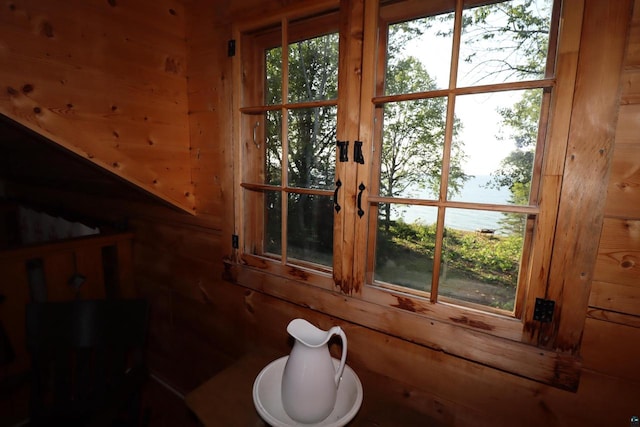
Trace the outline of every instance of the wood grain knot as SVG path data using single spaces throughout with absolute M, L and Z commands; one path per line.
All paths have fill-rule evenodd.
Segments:
M 629 186 L 628 183 L 624 182 L 620 182 L 615 184 L 619 189 L 623 191 Z
M 54 36 L 53 27 L 51 23 L 47 21 L 44 21 L 41 25 L 41 34 L 48 38 L 53 38 Z
M 172 58 L 167 58 L 165 61 L 165 71 L 171 73 L 178 74 L 180 68 L 179 63 L 178 61 Z
M 624 256 L 620 264 L 620 267 L 624 269 L 630 269 L 634 267 L 636 263 L 634 257 L 628 256 Z

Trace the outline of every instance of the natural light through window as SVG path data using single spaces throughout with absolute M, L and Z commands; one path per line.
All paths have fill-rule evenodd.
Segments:
M 547 56 L 552 4 L 551 0 L 513 0 L 466 9 L 460 13 L 460 24 L 452 13 L 395 21 L 392 14 L 384 14 L 389 21 L 379 52 L 386 52 L 386 69 L 378 71 L 380 88 L 377 121 L 381 156 L 378 166 L 378 194 L 385 202 L 375 204 L 370 226 L 376 228 L 374 251 L 369 253 L 375 283 L 425 292 L 433 302 L 443 297 L 449 300 L 513 312 L 518 300 L 518 285 L 532 251 L 532 227 L 538 194 L 533 192 L 540 172 L 541 127 L 544 89 L 549 83 L 543 78 L 549 73 Z

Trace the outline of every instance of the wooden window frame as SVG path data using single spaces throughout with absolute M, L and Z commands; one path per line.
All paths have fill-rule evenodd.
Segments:
M 248 36 L 255 44 L 249 52 L 249 57 L 242 57 L 243 62 L 244 88 L 242 92 L 242 105 L 239 109 L 241 115 L 242 129 L 252 128 L 249 120 L 269 112 L 280 112 L 283 119 L 282 132 L 283 150 L 282 157 L 287 158 L 287 117 L 289 112 L 297 109 L 338 106 L 338 99 L 300 101 L 292 102 L 288 100 L 288 86 L 287 82 L 288 66 L 287 49 L 282 50 L 282 98 L 279 104 L 265 104 L 263 91 L 253 89 L 261 87 L 264 71 L 261 53 L 270 47 L 286 46 L 291 43 L 311 37 L 323 35 L 339 31 L 337 11 L 326 11 L 318 15 L 312 7 L 306 12 L 313 16 L 302 21 L 298 21 L 299 10 L 274 23 L 280 27 L 270 26 Z M 287 198 L 289 194 L 305 194 L 328 197 L 334 196 L 332 190 L 293 187 L 288 184 L 288 170 L 283 166 L 280 186 L 265 184 L 259 175 L 257 179 L 249 180 L 243 179 L 240 184 L 246 197 L 252 200 L 248 204 L 254 207 L 245 210 L 254 214 L 243 223 L 252 225 L 244 228 L 250 230 L 254 235 L 242 242 L 250 241 L 254 249 L 244 251 L 244 261 L 249 265 L 264 265 L 265 258 L 261 232 L 264 228 L 264 220 L 259 207 L 263 206 L 262 194 L 268 190 L 281 194 L 282 213 L 286 213 Z M 269 266 L 275 274 L 285 274 L 289 269 L 289 260 L 287 256 L 287 222 L 285 216 L 282 222 L 282 256 L 268 257 L 276 263 Z M 323 265 L 296 259 L 296 267 L 319 273 L 322 279 L 315 283 L 330 290 L 331 269 Z M 243 148 L 248 151 L 253 149 L 254 139 L 264 140 L 264 120 L 259 119 L 262 124 L 254 127 L 253 132 L 243 134 Z M 264 156 L 245 155 L 242 163 L 246 170 L 259 173 Z M 243 40 L 246 36 L 240 33 L 239 40 Z M 248 99 L 244 95 L 248 93 L 254 95 Z M 247 52 L 240 50 L 240 57 Z
M 486 311 L 509 315 L 506 311 L 457 300 L 439 295 L 438 288 L 441 250 L 440 246 L 443 241 L 444 219 L 442 210 L 453 208 L 478 209 L 489 211 L 515 213 L 528 215 L 522 257 L 519 272 L 518 284 L 529 283 L 531 279 L 529 267 L 534 231 L 538 230 L 536 218 L 540 212 L 539 202 L 539 186 L 544 148 L 546 143 L 546 131 L 551 91 L 555 86 L 554 72 L 555 66 L 555 50 L 549 52 L 544 78 L 533 80 L 460 87 L 454 84 L 458 67 L 454 67 L 448 88 L 403 94 L 385 95 L 384 90 L 385 65 L 380 56 L 375 64 L 377 78 L 375 82 L 371 99 L 374 109 L 375 120 L 373 124 L 376 144 L 375 151 L 380 151 L 381 136 L 383 119 L 381 106 L 394 102 L 441 98 L 447 98 L 447 123 L 452 124 L 455 106 L 455 99 L 462 95 L 485 94 L 516 90 L 539 89 L 543 91 L 537 147 L 530 193 L 531 204 L 527 205 L 498 206 L 484 203 L 443 200 L 419 200 L 397 197 L 387 197 L 378 195 L 378 182 L 371 182 L 369 201 L 370 208 L 373 212 L 369 214 L 368 235 L 368 242 L 376 242 L 376 203 L 404 203 L 419 206 L 429 206 L 437 208 L 441 212 L 438 216 L 436 247 L 431 287 L 428 298 L 431 303 L 441 301 Z M 395 23 L 418 17 L 442 13 L 441 9 L 434 9 L 434 4 L 442 9 L 442 4 L 430 2 L 411 0 L 393 4 L 380 11 L 376 26 L 378 30 L 376 42 L 378 51 L 386 51 L 387 43 L 386 39 L 389 26 Z M 375 244 L 369 244 L 365 277 L 365 283 L 375 288 L 392 292 L 412 293 L 410 289 L 374 281 L 373 275 L 375 255 Z M 526 292 L 526 286 L 518 285 L 513 317 L 521 319 Z M 555 42 L 559 24 L 560 2 L 556 2 L 552 18 L 550 48 L 555 48 Z M 444 157 L 440 194 L 446 193 L 449 161 L 448 156 Z M 453 37 L 452 62 L 457 65 L 459 59 L 460 38 Z M 449 0 L 449 3 L 459 3 L 456 9 L 461 15 L 463 6 L 470 7 L 479 2 Z M 449 152 L 453 136 L 450 126 L 445 135 L 445 153 Z M 375 156 L 372 169 L 380 170 L 379 157 Z M 460 31 L 458 27 L 455 34 L 459 37 Z M 425 292 L 415 292 L 418 297 Z M 370 106 L 367 111 L 362 114 L 370 114 Z M 444 13 L 455 10 L 444 9 Z M 547 232 L 542 235 L 554 235 Z M 554 228 L 551 224 L 546 228 Z M 455 21 L 460 22 L 459 16 Z
M 236 283 L 281 299 L 432 348 L 511 373 L 568 390 L 576 390 L 580 375 L 579 344 L 585 316 L 579 314 L 588 297 L 588 288 L 575 302 L 563 297 L 563 291 L 575 285 L 550 283 L 550 276 L 567 278 L 554 259 L 566 258 L 570 251 L 555 231 L 553 235 L 536 234 L 535 239 L 548 250 L 531 262 L 529 269 L 536 279 L 529 284 L 521 321 L 442 302 L 436 304 L 401 293 L 364 286 L 355 278 L 364 276 L 364 255 L 352 252 L 346 262 L 334 265 L 333 277 L 327 272 L 316 272 L 304 266 L 276 263 L 263 257 L 244 254 L 243 246 L 228 251 L 232 254 L 226 261 L 230 278 Z M 575 189 L 576 184 L 563 182 L 567 158 L 564 154 L 568 147 L 575 110 L 584 117 L 588 114 L 584 109 L 574 108 L 578 63 L 586 0 L 564 0 L 561 17 L 563 30 L 569 36 L 561 36 L 557 48 L 556 74 L 562 83 L 553 78 L 554 93 L 550 103 L 551 119 L 546 130 L 548 141 L 544 148 L 546 156 L 554 160 L 544 168 L 539 184 L 543 197 L 540 202 L 538 221 L 566 223 L 568 206 L 560 204 L 560 195 Z M 344 46 L 342 36 L 345 31 L 356 34 L 363 28 L 375 25 L 378 18 L 377 7 L 370 7 L 376 0 L 351 0 L 343 2 L 350 14 L 341 18 L 341 44 L 340 61 L 348 65 L 349 73 L 340 80 L 341 87 L 353 87 L 353 82 L 361 82 L 362 87 L 375 85 L 373 73 L 359 73 L 364 69 L 375 69 L 376 46 L 372 36 L 350 37 Z M 239 78 L 234 88 L 234 131 L 238 149 L 235 153 L 236 210 L 235 233 L 241 235 L 244 231 L 241 179 L 244 160 L 241 155 L 244 137 L 241 119 L 242 85 Z M 335 0 L 284 9 L 272 16 L 263 16 L 234 26 L 235 39 L 240 41 L 245 31 L 279 21 L 284 15 L 289 20 L 333 9 L 339 6 Z M 366 127 L 356 126 L 361 120 L 374 119 L 374 105 L 364 92 L 354 89 L 349 98 L 352 104 L 357 97 L 360 109 L 348 117 L 346 140 L 371 140 Z M 574 312 L 570 320 L 557 315 L 549 325 L 533 321 L 533 309 L 535 298 L 555 297 L 560 306 L 559 313 Z M 361 247 L 366 236 L 358 222 L 339 225 L 340 251 Z M 342 172 L 354 182 L 369 176 L 367 168 L 359 166 Z M 234 75 L 242 76 L 241 54 L 234 58 Z M 345 199 L 355 198 L 355 189 L 342 195 Z M 593 45 L 603 46 L 592 36 L 588 41 Z M 560 251 L 554 249 L 559 241 L 562 246 Z M 338 98 L 338 109 L 343 101 Z M 597 5 L 591 9 L 603 9 Z M 237 48 L 242 51 L 242 42 Z

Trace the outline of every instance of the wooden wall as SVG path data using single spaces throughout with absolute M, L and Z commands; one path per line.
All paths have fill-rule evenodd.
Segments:
M 640 384 L 640 358 L 633 355 L 639 351 L 640 335 L 640 125 L 638 119 L 640 115 L 640 1 L 636 0 L 627 45 L 625 60 L 621 71 L 620 106 L 616 128 L 608 188 L 604 210 L 605 217 L 596 261 L 582 348 L 585 369 L 624 380 L 627 384 Z M 634 395 L 636 408 L 640 407 L 639 390 Z
M 181 208 L 192 211 L 194 202 L 189 163 L 189 132 L 187 116 L 185 14 L 183 3 L 178 0 L 123 1 L 119 0 L 57 0 L 49 1 L 13 0 L 0 3 L 0 113 L 41 134 L 85 158 Z
M 605 218 L 597 258 L 583 268 L 595 269 L 581 352 L 583 367 L 579 389 L 576 394 L 556 389 L 431 350 L 255 292 L 212 278 L 192 277 L 189 286 L 166 284 L 163 300 L 183 307 L 172 310 L 173 322 L 190 324 L 193 332 L 202 335 L 232 355 L 263 345 L 272 346 L 284 353 L 289 350 L 284 327 L 292 317 L 303 316 L 325 327 L 340 323 L 350 338 L 350 364 L 382 373 L 395 381 L 389 384 L 390 398 L 415 406 L 444 425 L 469 426 L 603 426 L 628 425 L 630 416 L 640 411 L 640 306 L 638 302 L 640 283 L 638 259 L 640 247 L 640 154 L 640 123 L 635 119 L 640 97 L 634 95 L 640 88 L 638 61 L 640 41 L 640 0 L 636 2 L 624 65 L 620 117 L 616 132 L 610 177 L 604 211 Z M 196 192 L 201 198 L 207 190 L 206 200 L 216 201 L 210 208 L 222 215 L 219 234 L 212 235 L 211 250 L 224 255 L 230 233 L 225 221 L 230 221 L 228 169 L 232 159 L 229 129 L 224 125 L 230 97 L 230 61 L 226 56 L 226 41 L 231 38 L 230 27 L 233 17 L 248 13 L 260 13 L 266 9 L 290 6 L 290 2 L 260 2 L 247 0 L 213 7 L 206 2 L 193 0 L 189 10 L 198 12 L 190 20 L 189 85 L 193 146 L 210 146 L 214 163 L 207 163 L 212 175 L 202 174 L 199 179 L 216 183 Z M 597 30 L 607 25 L 595 18 L 585 32 L 597 40 Z M 212 140 L 200 133 L 201 128 L 219 136 Z M 223 274 L 221 266 L 213 263 L 216 274 Z M 604 128 L 616 127 L 615 116 Z M 620 77 L 614 74 L 610 79 L 615 82 Z M 186 238 L 182 252 L 188 251 Z
M 289 320 L 300 315 L 324 327 L 340 323 L 349 338 L 349 363 L 356 371 L 367 369 L 379 372 L 389 378 L 389 398 L 423 410 L 425 418 L 446 426 L 627 426 L 631 415 L 640 415 L 640 170 L 640 90 L 640 0 L 636 0 L 622 75 L 619 117 L 603 125 L 616 129 L 608 185 L 604 211 L 604 223 L 596 260 L 582 267 L 591 271 L 595 267 L 581 350 L 583 369 L 577 393 L 560 390 L 423 347 L 225 282 L 222 260 L 229 246 L 232 196 L 231 173 L 233 150 L 230 109 L 232 89 L 231 60 L 226 57 L 227 41 L 231 36 L 231 23 L 236 16 L 288 6 L 292 1 L 227 0 L 223 1 L 191 0 L 184 2 L 188 43 L 187 58 L 187 79 L 194 185 L 199 215 L 194 217 L 157 206 L 151 199 L 134 202 L 84 196 L 81 203 L 75 194 L 7 182 L 7 194 L 52 203 L 62 203 L 93 217 L 128 217 L 136 235 L 134 248 L 138 289 L 153 302 L 152 342 L 152 368 L 181 391 L 189 391 L 233 359 L 256 348 L 269 347 L 285 355 L 290 350 L 285 328 Z M 605 25 L 597 22 L 585 31 L 596 32 Z M 6 96 L 0 93 L 0 105 L 7 105 Z M 619 75 L 602 77 L 619 79 Z

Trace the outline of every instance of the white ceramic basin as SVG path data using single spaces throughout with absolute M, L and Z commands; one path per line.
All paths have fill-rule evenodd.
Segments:
M 358 377 L 352 369 L 346 364 L 341 381 L 337 391 L 337 398 L 335 406 L 331 414 L 321 422 L 314 424 L 305 424 L 294 421 L 286 413 L 281 402 L 281 388 L 282 376 L 288 356 L 284 356 L 272 362 L 264 368 L 256 378 L 253 388 L 253 398 L 255 407 L 262 418 L 273 427 L 286 427 L 295 426 L 336 427 L 343 426 L 353 419 L 361 405 L 363 397 L 362 385 Z M 336 370 L 339 365 L 339 360 L 333 359 Z

